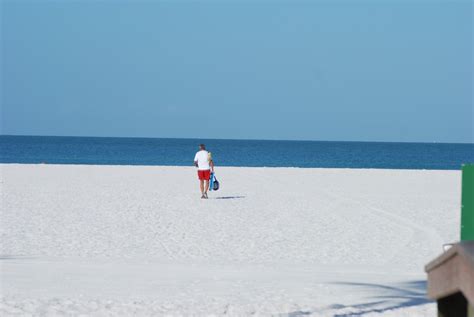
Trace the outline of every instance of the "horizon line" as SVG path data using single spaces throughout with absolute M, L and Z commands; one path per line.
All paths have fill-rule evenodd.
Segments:
M 60 137 L 69 138 L 112 138 L 135 139 L 166 139 L 175 140 L 179 139 L 198 140 L 216 140 L 239 141 L 272 141 L 295 142 L 328 142 L 351 143 L 397 143 L 420 144 L 453 144 L 474 145 L 474 141 L 472 142 L 449 142 L 427 141 L 369 141 L 351 140 L 353 141 L 345 140 L 323 140 L 305 139 L 301 140 L 295 139 L 249 139 L 241 138 L 243 139 L 231 138 L 220 138 L 198 137 L 161 137 L 139 136 L 108 136 L 66 135 L 39 135 L 17 134 L 0 134 L 0 137 L 55 137 L 62 138 Z

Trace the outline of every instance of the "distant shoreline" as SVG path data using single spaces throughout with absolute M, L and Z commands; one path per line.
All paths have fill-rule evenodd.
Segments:
M 280 166 L 216 166 L 216 172 L 220 169 L 249 169 L 256 170 L 260 169 L 283 170 L 316 170 L 339 171 L 348 171 L 352 170 L 361 171 L 365 170 L 370 171 L 415 171 L 438 172 L 461 172 L 461 169 L 419 169 L 397 168 L 373 168 L 331 167 L 302 167 Z M 167 168 L 174 169 L 172 168 L 181 169 L 181 168 L 195 170 L 197 168 L 193 166 L 177 165 L 149 165 L 127 164 L 105 164 L 61 163 L 13 163 L 15 162 L 9 163 L 0 162 L 0 167 L 4 165 L 9 166 L 19 165 L 20 166 L 35 166 L 42 165 L 47 166 L 70 167 L 92 167 L 129 168 L 129 167 L 136 168 Z

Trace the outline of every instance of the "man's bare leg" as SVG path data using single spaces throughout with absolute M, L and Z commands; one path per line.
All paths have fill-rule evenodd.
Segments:
M 207 193 L 209 186 L 209 180 L 205 180 L 204 195 L 207 199 Z
M 204 190 L 204 180 L 200 180 L 200 188 L 202 196 L 201 198 L 205 197 L 204 196 L 205 191 Z

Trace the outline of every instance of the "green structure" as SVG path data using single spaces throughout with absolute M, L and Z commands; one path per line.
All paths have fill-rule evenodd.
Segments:
M 474 240 L 474 164 L 467 165 L 463 165 L 462 170 L 462 192 L 461 225 L 461 241 Z

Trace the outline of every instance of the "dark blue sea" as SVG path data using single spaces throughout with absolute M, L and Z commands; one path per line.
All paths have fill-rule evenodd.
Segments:
M 215 164 L 221 166 L 278 167 L 303 167 L 360 168 L 412 169 L 430 169 L 453 170 L 461 169 L 462 163 L 474 163 L 474 144 L 420 143 L 349 142 L 245 140 L 189 139 L 133 138 L 23 136 L 0 136 L 0 163 L 91 164 L 106 165 L 158 165 L 191 166 L 199 143 L 203 142 L 212 153 Z

